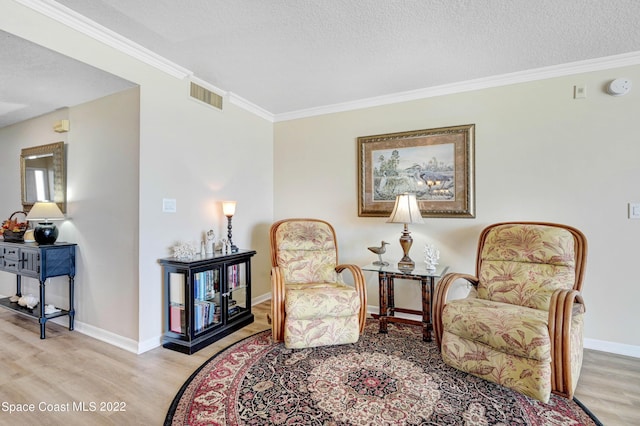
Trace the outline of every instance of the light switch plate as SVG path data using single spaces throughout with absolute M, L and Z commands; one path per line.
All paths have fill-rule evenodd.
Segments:
M 166 198 L 162 200 L 162 211 L 168 213 L 175 213 L 177 208 L 177 204 L 176 199 L 166 199 Z
M 628 214 L 630 219 L 640 219 L 640 203 L 629 203 Z

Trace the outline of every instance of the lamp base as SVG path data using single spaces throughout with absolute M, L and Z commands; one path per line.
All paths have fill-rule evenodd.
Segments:
M 42 223 L 38 223 L 34 230 L 34 238 L 36 242 L 40 245 L 47 245 L 54 244 L 57 239 L 58 235 L 58 229 L 53 223 L 49 222 L 44 222 Z
M 415 268 L 415 264 L 409 257 L 405 256 L 399 261 L 397 266 L 399 270 L 407 271 L 411 271 Z
M 238 248 L 234 243 L 233 245 L 232 236 L 232 216 L 227 216 L 228 222 L 227 228 L 228 230 L 228 241 L 230 245 L 230 249 L 231 253 L 235 253 L 238 252 Z
M 400 244 L 403 250 L 403 256 L 398 263 L 398 269 L 407 271 L 411 271 L 415 268 L 415 264 L 409 256 L 409 251 L 412 245 L 413 240 L 408 229 L 408 225 L 404 223 L 404 228 L 400 240 Z

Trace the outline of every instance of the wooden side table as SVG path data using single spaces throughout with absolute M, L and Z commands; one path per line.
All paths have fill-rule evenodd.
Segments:
M 423 336 L 423 341 L 431 341 L 431 331 L 433 330 L 432 317 L 432 309 L 431 302 L 436 280 L 443 276 L 448 270 L 448 266 L 439 265 L 435 270 L 428 270 L 418 267 L 410 271 L 397 269 L 396 265 L 384 266 L 380 266 L 371 264 L 361 268 L 362 270 L 369 271 L 378 272 L 379 288 L 379 333 L 387 333 L 387 323 L 392 322 L 409 324 L 422 326 Z M 421 285 L 422 307 L 422 311 L 395 307 L 394 287 L 396 278 L 403 279 L 420 281 Z M 396 312 L 423 316 L 421 321 L 398 317 L 394 316 Z

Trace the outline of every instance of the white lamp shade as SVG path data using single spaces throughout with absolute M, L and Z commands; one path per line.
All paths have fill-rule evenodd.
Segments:
M 222 206 L 224 215 L 228 217 L 235 215 L 236 201 L 223 201 Z
M 420 224 L 424 223 L 417 201 L 415 193 L 404 193 L 397 195 L 394 208 L 387 222 L 390 223 L 416 224 Z
M 32 221 L 41 221 L 62 220 L 66 218 L 59 208 L 56 203 L 52 202 L 36 202 L 31 209 L 27 215 L 25 220 Z

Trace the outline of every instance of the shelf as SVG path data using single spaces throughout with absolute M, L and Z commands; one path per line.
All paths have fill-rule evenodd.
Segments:
M 229 288 L 229 292 L 232 292 L 241 290 L 245 290 L 249 288 L 247 285 L 243 285 L 241 286 L 240 286 Z
M 244 312 L 244 315 L 240 315 L 234 316 L 233 321 L 230 321 L 228 325 L 218 328 L 216 333 L 201 333 L 196 337 L 189 341 L 185 341 L 183 336 L 175 333 L 167 332 L 164 335 L 162 347 L 190 355 L 196 352 L 214 342 L 240 329 L 249 324 L 253 323 L 254 319 L 254 315 L 249 312 Z
M 0 298 L 0 306 L 30 317 L 40 319 L 39 311 L 39 307 L 37 306 L 32 309 L 25 307 L 21 306 L 16 302 L 11 302 L 9 297 L 5 298 Z M 51 314 L 46 314 L 44 317 L 48 319 L 69 315 L 69 311 L 65 310 L 60 310 L 62 311 Z
M 163 347 L 190 354 L 252 322 L 255 318 L 251 312 L 251 257 L 257 252 L 250 250 L 241 250 L 234 254 L 199 257 L 192 260 L 180 260 L 173 258 L 158 259 L 163 268 L 165 298 L 168 302 L 165 306 L 165 331 L 163 339 Z

